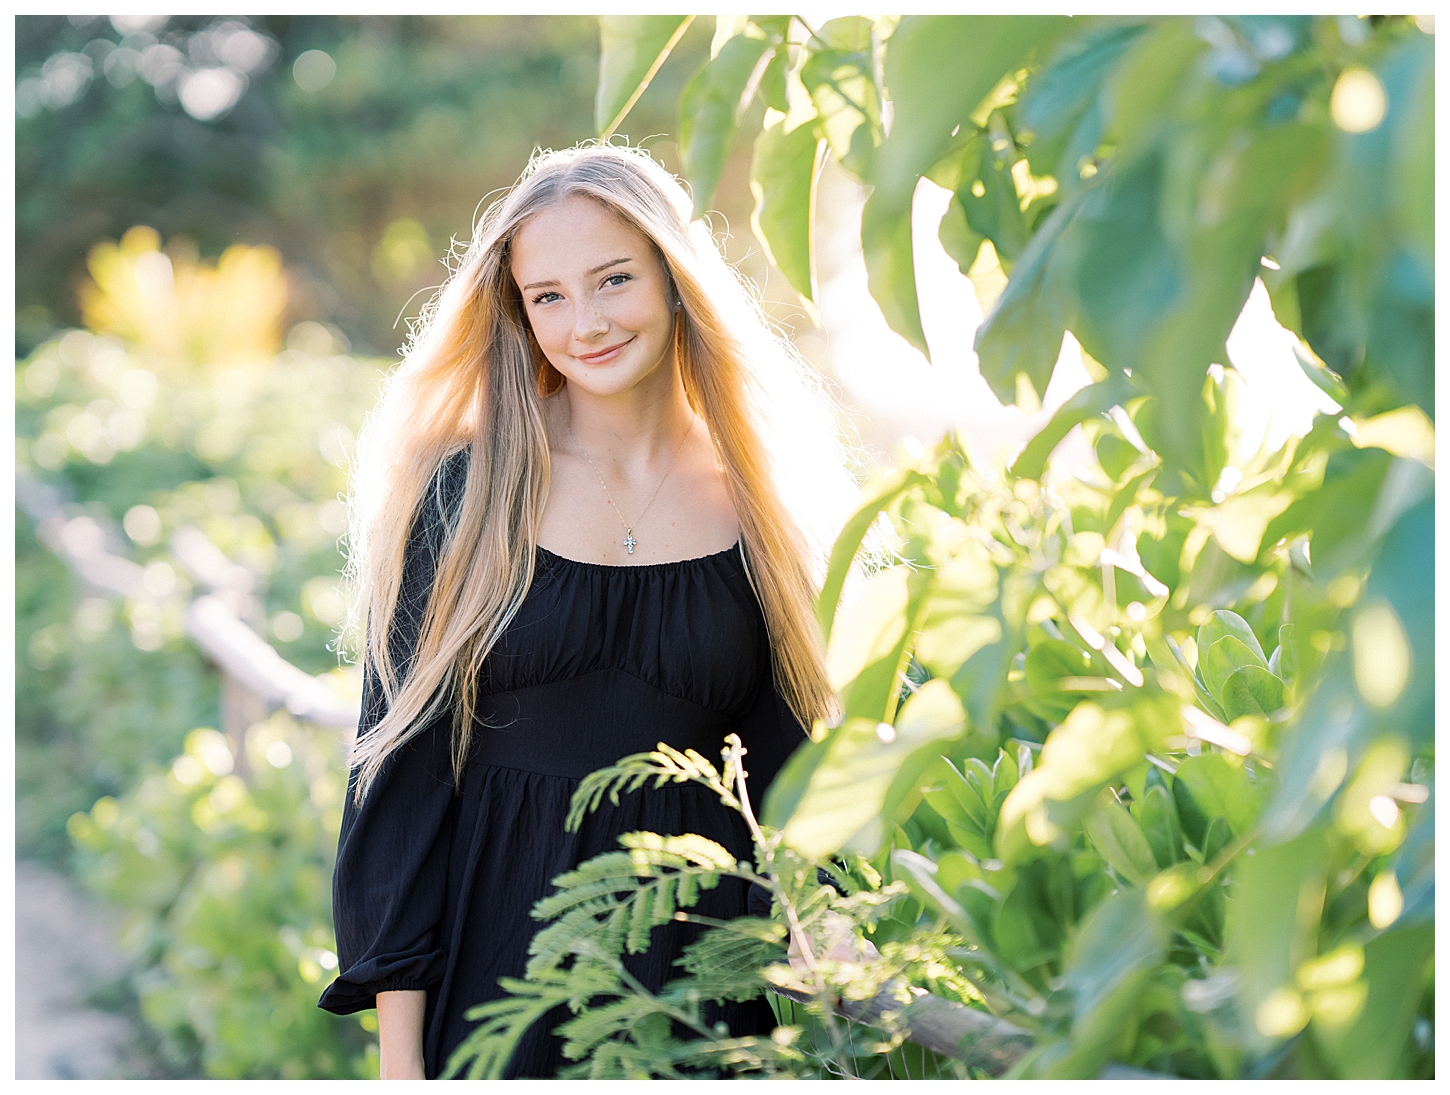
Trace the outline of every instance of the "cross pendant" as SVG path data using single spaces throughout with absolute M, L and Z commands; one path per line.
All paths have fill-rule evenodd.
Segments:
M 628 553 L 632 554 L 637 543 L 632 534 L 632 529 L 627 529 L 627 533 L 625 538 L 622 543 L 626 548 Z

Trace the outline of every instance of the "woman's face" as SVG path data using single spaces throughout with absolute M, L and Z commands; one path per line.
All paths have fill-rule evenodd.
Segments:
M 584 197 L 573 196 L 530 217 L 514 235 L 511 269 L 530 323 L 546 359 L 570 382 L 599 397 L 618 394 L 645 382 L 671 379 L 674 309 L 665 267 L 648 239 L 601 204 Z

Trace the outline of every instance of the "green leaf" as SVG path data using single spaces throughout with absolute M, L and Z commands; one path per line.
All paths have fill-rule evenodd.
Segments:
M 1316 1018 L 1315 1028 L 1322 1036 L 1315 1041 L 1335 1067 L 1338 1075 L 1351 1080 L 1373 1080 L 1398 1075 L 1397 1064 L 1408 1048 L 1420 998 L 1420 986 L 1425 983 L 1427 968 L 1433 960 L 1434 928 L 1429 923 L 1388 931 L 1364 945 L 1364 976 L 1368 990 L 1355 1018 L 1350 1023 L 1332 1023 Z
M 1166 786 L 1159 784 L 1147 788 L 1142 799 L 1136 806 L 1136 818 L 1160 868 L 1169 868 L 1182 858 L 1182 836 L 1178 813 L 1170 792 Z
M 932 748 L 933 743 L 959 735 L 963 725 L 961 707 L 944 682 L 912 710 L 904 710 L 895 728 L 872 719 L 849 718 L 827 736 L 823 757 L 813 767 L 802 795 L 781 828 L 785 842 L 808 859 L 819 859 L 849 844 L 866 855 L 875 853 L 886 833 L 881 820 L 885 800 L 899 771 L 907 761 L 920 762 L 920 750 Z
M 952 596 L 939 590 L 930 600 L 920 618 L 915 653 L 918 662 L 934 675 L 950 679 L 973 657 L 1002 638 L 1002 622 L 992 614 L 982 615 L 974 598 Z
M 1237 836 L 1247 832 L 1257 819 L 1263 804 L 1262 791 L 1250 778 L 1244 768 L 1217 754 L 1204 753 L 1198 756 L 1187 757 L 1179 766 L 1174 775 L 1174 796 L 1179 797 L 1180 788 L 1191 796 L 1200 814 L 1205 820 L 1223 818 Z M 1204 843 L 1203 832 L 1187 834 L 1201 848 Z
M 1130 883 L 1136 886 L 1143 886 L 1159 871 L 1152 850 L 1138 825 L 1126 809 L 1114 802 L 1101 804 L 1085 818 L 1084 824 L 1087 834 L 1102 858 Z
M 1079 160 L 1097 152 L 1107 114 L 1099 97 L 1112 69 L 1147 27 L 1143 23 L 1104 27 L 1070 39 L 1044 69 L 1029 80 L 1017 116 L 1019 126 L 1033 135 L 1026 148 L 1035 175 L 1053 175 L 1065 187 L 1077 181 Z
M 791 60 L 790 49 L 782 47 L 775 50 L 761 76 L 759 87 L 759 92 L 761 99 L 767 107 L 785 114 L 789 112 L 790 106 L 788 87 L 788 72 Z
M 766 53 L 774 47 L 772 41 L 746 33 L 731 37 L 721 48 L 719 54 L 704 65 L 688 82 L 680 97 L 679 145 L 682 166 L 694 197 L 694 216 L 699 217 L 709 209 L 742 115 L 754 92 Z
M 1137 984 L 1142 974 L 1165 958 L 1169 933 L 1160 918 L 1149 909 L 1143 889 L 1136 889 L 1109 897 L 1092 911 L 1072 938 L 1064 956 L 1063 985 L 1072 993 L 1074 1012 L 1072 1030 L 1078 1051 L 1090 1046 L 1099 1047 L 1105 1058 L 1108 1044 L 1119 1035 L 1123 1019 L 1137 1006 L 1133 993 L 1119 993 L 1121 988 Z
M 995 839 L 1000 858 L 1009 863 L 1021 862 L 1037 854 L 1035 848 L 1063 844 L 1080 819 L 1092 808 L 1097 795 L 1106 784 L 1141 762 L 1145 751 L 1154 748 L 1177 710 L 1172 701 L 1141 698 L 1133 710 L 1106 710 L 1091 702 L 1078 703 L 1066 720 L 1048 736 L 1036 767 L 1019 781 L 1003 803 Z
M 892 864 L 901 879 L 905 881 L 912 894 L 929 910 L 945 918 L 952 927 L 980 946 L 992 947 L 992 937 L 972 912 L 941 884 L 937 864 L 918 853 L 903 849 L 892 852 Z
M 1327 831 L 1316 828 L 1285 844 L 1257 844 L 1254 855 L 1242 857 L 1235 868 L 1234 897 L 1226 929 L 1227 959 L 1238 972 L 1241 1024 L 1249 1045 L 1262 1051 L 1278 1040 L 1276 1035 L 1259 1027 L 1261 1005 L 1276 990 L 1292 986 L 1294 974 L 1300 963 L 1316 955 L 1331 842 Z
M 1252 563 L 1259 558 L 1266 527 L 1294 501 L 1294 494 L 1282 489 L 1279 483 L 1269 482 L 1232 496 L 1199 514 L 1200 521 L 1210 528 L 1223 549 L 1239 562 Z
M 1129 508 L 1137 502 L 1139 493 L 1149 487 L 1158 476 L 1161 468 L 1151 467 L 1132 478 L 1117 491 L 1110 505 L 1104 520 L 1104 526 L 1110 532 L 1116 528 L 1119 519 Z
M 1094 446 L 1096 456 L 1101 467 L 1114 482 L 1121 480 L 1125 472 L 1141 455 L 1138 449 L 1117 434 L 1105 431 L 1099 437 Z
M 795 749 L 768 787 L 761 810 L 760 820 L 778 831 L 795 811 L 810 782 L 812 775 L 827 756 L 827 742 L 834 731 L 828 731 L 825 737 L 818 741 L 808 741 Z
M 1080 246 L 1070 229 L 1080 204 L 1080 198 L 1070 198 L 1059 204 L 1033 234 L 1032 240 L 1015 265 L 1005 289 L 976 332 L 975 343 L 981 374 L 1000 401 L 1015 402 L 1019 375 L 1026 376 L 1039 396 L 1045 392 L 1061 350 L 1064 332 L 1077 321 L 1075 297 L 1063 282 L 1063 272 L 1077 260 L 1070 254 Z M 1107 362 L 1110 374 L 1117 370 L 1113 362 Z
M 923 354 L 930 356 L 920 321 L 915 275 L 910 196 L 904 203 L 892 201 L 889 191 L 878 189 L 867 200 L 862 210 L 861 237 L 868 278 L 868 287 L 891 328 Z
M 1059 407 L 1048 422 L 1028 443 L 1012 464 L 1010 473 L 1019 478 L 1040 479 L 1052 452 L 1072 428 L 1126 401 L 1134 393 L 1129 379 L 1119 372 L 1110 372 L 1109 377 L 1080 389 Z
M 1199 645 L 1198 672 L 1204 684 L 1226 710 L 1223 700 L 1224 687 L 1230 675 L 1244 667 L 1267 669 L 1251 649 L 1235 636 L 1227 635 L 1206 646 Z
M 1253 666 L 1246 666 L 1231 674 L 1224 683 L 1220 698 L 1226 718 L 1230 721 L 1245 715 L 1272 715 L 1287 705 L 1287 696 L 1283 681 L 1271 671 Z
M 820 157 L 820 142 L 810 126 L 802 125 L 786 134 L 783 120 L 761 133 L 755 143 L 750 185 L 755 201 L 751 223 L 770 260 L 806 302 L 815 302 L 815 280 L 812 262 L 814 194 L 816 175 Z
M 915 469 L 905 468 L 890 475 L 882 482 L 876 491 L 846 523 L 833 546 L 824 583 L 817 604 L 817 618 L 825 640 L 829 641 L 843 587 L 857 553 L 867 533 L 882 513 L 908 491 L 927 482 L 927 477 Z
M 1267 669 L 1267 663 L 1261 644 L 1251 626 L 1239 615 L 1227 610 L 1217 610 L 1200 627 L 1196 637 L 1197 648 L 1201 651 L 1207 650 L 1223 637 L 1232 636 L 1252 652 L 1252 660 L 1236 662 L 1235 666 L 1245 664 L 1256 664 Z
M 966 715 L 959 699 L 946 681 L 934 680 L 927 682 L 903 704 L 895 720 L 895 730 L 899 738 L 918 743 L 915 751 L 902 762 L 891 783 L 883 801 L 882 813 L 888 817 L 909 816 L 920 796 L 920 782 L 930 767 L 939 761 L 940 746 L 935 743 L 961 735 L 966 726 Z
M 908 202 L 919 178 L 947 152 L 954 128 L 968 124 L 975 109 L 1005 74 L 1015 71 L 1034 47 L 1040 47 L 1067 28 L 1067 20 L 1055 17 L 990 16 L 904 16 L 889 40 L 885 60 L 885 79 L 893 105 L 892 129 L 871 182 L 890 193 L 893 204 Z M 953 78 L 944 81 L 940 74 L 950 72 Z
M 1062 640 L 1048 639 L 1037 644 L 1028 652 L 1025 664 L 1025 680 L 1032 697 L 1032 709 L 1044 717 L 1060 722 L 1086 693 L 1080 689 L 1063 687 L 1062 678 L 1081 678 L 1093 675 L 1091 654 L 1081 648 Z
M 963 154 L 961 177 L 954 194 L 965 213 L 967 224 L 974 233 L 991 240 L 1006 269 L 1025 250 L 1030 234 L 1012 174 L 1011 147 L 998 152 L 988 134 L 984 133 L 967 146 Z
M 960 16 L 905 16 L 889 39 L 885 59 L 885 76 L 894 111 L 891 132 L 877 154 L 870 180 L 875 188 L 863 212 L 862 241 L 868 268 L 868 286 L 892 328 L 925 354 L 929 353 L 920 324 L 912 258 L 911 223 L 912 201 L 918 180 L 947 152 L 955 128 L 969 124 L 973 111 L 1004 75 L 1015 70 L 1031 50 L 1065 28 L 1066 20 L 1052 17 Z M 942 72 L 952 72 L 951 80 L 940 79 Z
M 1231 843 L 1234 835 L 1233 828 L 1225 818 L 1220 816 L 1211 820 L 1204 834 L 1202 851 L 1206 864 L 1212 864 L 1220 853 Z
M 945 251 L 957 264 L 963 274 L 968 274 L 978 259 L 984 237 L 973 231 L 967 221 L 965 212 L 957 196 L 953 195 L 938 227 L 938 240 Z
M 694 16 L 601 15 L 599 19 L 601 44 L 600 73 L 595 105 L 595 130 L 602 138 L 612 135 L 639 98 L 692 21 Z
M 841 165 L 858 177 L 867 177 L 872 167 L 876 151 L 884 137 L 881 121 L 881 101 L 874 75 L 870 44 L 869 21 L 860 16 L 830 21 L 822 30 L 824 36 L 834 24 L 848 24 L 853 27 L 865 27 L 865 45 L 848 45 L 818 50 L 810 55 L 801 68 L 801 81 L 808 91 L 819 114 L 821 131 Z
M 1002 956 L 1018 971 L 1025 972 L 1054 961 L 1059 957 L 1064 940 L 1064 933 L 1050 915 L 1040 894 L 1025 876 L 997 908 L 991 928 L 992 934 Z
M 1313 351 L 1296 343 L 1294 347 L 1294 360 L 1299 363 L 1299 368 L 1314 386 L 1342 407 L 1349 402 L 1349 388 L 1341 377 L 1321 361 Z
M 915 622 L 934 577 L 931 572 L 901 566 L 880 571 L 868 581 L 859 599 L 843 611 L 842 626 L 834 630 L 826 652 L 826 667 L 832 684 L 841 694 L 843 711 L 848 715 L 880 720 L 892 714 L 908 642 L 914 633 Z

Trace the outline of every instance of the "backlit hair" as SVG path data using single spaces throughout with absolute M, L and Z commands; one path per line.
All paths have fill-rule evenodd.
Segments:
M 645 236 L 659 252 L 683 306 L 675 325 L 675 352 L 686 396 L 709 430 L 738 516 L 747 568 L 768 625 L 777 688 L 805 727 L 835 710 L 812 606 L 833 537 L 858 495 L 846 469 L 832 408 L 817 378 L 766 319 L 752 290 L 725 261 L 704 221 L 691 222 L 691 200 L 679 182 L 640 149 L 608 145 L 536 153 L 518 183 L 487 209 L 449 279 L 426 307 L 358 440 L 352 478 L 347 571 L 357 592 L 351 634 L 366 634 L 365 649 L 387 701 L 387 714 L 354 743 L 350 763 L 359 770 L 356 795 L 363 797 L 388 755 L 451 705 L 453 716 L 452 754 L 455 778 L 460 778 L 474 728 L 475 691 L 485 659 L 516 614 L 533 580 L 537 536 L 551 481 L 543 402 L 565 382 L 530 340 L 522 301 L 510 271 L 512 241 L 527 218 L 574 195 L 596 200 Z M 471 451 L 461 501 L 448 518 L 415 654 L 406 666 L 396 665 L 386 637 L 396 614 L 409 529 L 443 460 L 465 447 Z

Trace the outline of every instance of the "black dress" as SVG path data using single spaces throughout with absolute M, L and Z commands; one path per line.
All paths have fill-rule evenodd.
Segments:
M 529 941 L 540 925 L 528 915 L 535 902 L 553 891 L 552 879 L 598 853 L 617 849 L 617 835 L 634 830 L 702 834 L 748 860 L 752 846 L 744 822 L 702 786 L 672 784 L 623 796 L 617 808 L 605 803 L 573 834 L 563 828 L 571 795 L 584 775 L 663 741 L 717 760 L 726 733 L 737 732 L 749 751 L 750 790 L 757 806 L 776 771 L 805 735 L 773 684 L 767 629 L 737 548 L 673 563 L 616 567 L 572 561 L 538 548 L 535 578 L 519 613 L 488 658 L 480 691 L 473 745 L 457 792 L 449 759 L 450 715 L 441 717 L 391 756 L 361 806 L 347 796 L 334 877 L 334 909 L 340 969 L 319 1005 L 340 1015 L 372 1007 L 380 990 L 427 990 L 423 1049 L 427 1077 L 435 1079 L 474 1025 L 464 1018 L 467 1009 L 503 994 L 498 978 L 523 976 Z M 405 555 L 404 581 L 390 645 L 398 665 L 406 665 L 414 647 L 441 540 L 439 508 L 456 504 L 467 462 L 456 458 L 447 463 L 422 507 Z M 655 931 L 648 951 L 626 961 L 632 973 L 652 990 L 681 973 L 674 961 L 699 928 L 673 923 Z M 560 1040 L 549 1032 L 568 1015 L 547 1016 L 522 1039 L 509 1065 L 509 1076 L 552 1076 L 563 1062 Z M 735 1036 L 769 1032 L 773 1019 L 765 1001 L 723 1005 L 705 1018 L 726 1020 Z M 746 914 L 746 887 L 728 878 L 702 895 L 696 911 L 719 920 Z M 362 729 L 375 725 L 385 708 L 380 688 L 366 665 Z

